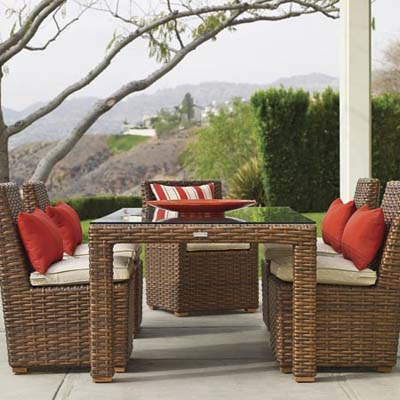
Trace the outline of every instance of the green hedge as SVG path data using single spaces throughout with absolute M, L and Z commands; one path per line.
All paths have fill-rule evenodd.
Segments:
M 140 208 L 142 205 L 141 197 L 135 196 L 107 196 L 80 197 L 58 200 L 54 202 L 63 201 L 76 210 L 81 220 L 85 220 L 98 218 L 123 208 Z
M 325 211 L 333 199 L 339 196 L 339 95 L 329 88 L 323 93 L 310 96 L 308 92 L 282 88 L 256 92 L 251 100 L 258 122 L 259 145 L 262 163 L 263 177 L 266 204 L 274 206 L 288 205 L 300 211 Z M 380 179 L 383 188 L 388 180 L 400 179 L 400 95 L 383 95 L 372 99 L 372 164 L 373 176 Z
M 400 95 L 385 94 L 373 98 L 372 105 L 372 175 L 381 180 L 381 194 L 383 194 L 384 187 L 389 180 L 400 180 Z

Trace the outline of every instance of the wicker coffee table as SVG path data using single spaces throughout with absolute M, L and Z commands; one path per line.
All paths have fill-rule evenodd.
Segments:
M 153 210 L 149 209 L 143 215 L 141 209 L 123 209 L 91 223 L 89 233 L 90 255 L 90 292 L 91 374 L 94 382 L 112 382 L 114 373 L 113 358 L 113 333 L 112 329 L 113 315 L 113 273 L 112 268 L 113 246 L 118 243 L 199 243 L 203 242 L 224 243 L 268 243 L 293 244 L 294 265 L 293 298 L 293 373 L 297 382 L 314 382 L 316 373 L 316 345 L 315 341 L 316 319 L 316 227 L 314 222 L 287 207 L 251 208 L 226 214 L 225 218 L 183 220 L 178 218 L 153 222 Z

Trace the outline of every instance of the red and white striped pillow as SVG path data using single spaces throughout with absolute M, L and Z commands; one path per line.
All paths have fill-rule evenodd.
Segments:
M 170 186 L 154 183 L 150 185 L 153 192 L 157 200 L 187 200 L 210 199 L 214 199 L 214 183 L 211 183 L 199 186 Z
M 178 212 L 170 211 L 158 208 L 156 208 L 154 212 L 154 213 L 152 221 L 155 222 L 156 222 L 169 219 L 177 218 L 179 215 L 179 213 Z

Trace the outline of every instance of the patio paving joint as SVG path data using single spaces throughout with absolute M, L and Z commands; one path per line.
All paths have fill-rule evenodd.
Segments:
M 65 373 L 54 394 L 52 398 L 52 400 L 57 400 L 58 395 L 60 392 L 66 380 L 69 373 L 69 371 Z M 66 398 L 65 396 L 62 397 Z
M 337 377 L 339 377 L 342 379 L 338 379 L 338 383 L 340 388 L 349 400 L 361 400 L 360 398 L 349 385 L 347 379 L 344 375 L 345 374 L 333 374 Z

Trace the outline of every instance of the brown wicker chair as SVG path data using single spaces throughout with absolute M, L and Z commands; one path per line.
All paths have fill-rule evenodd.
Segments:
M 317 367 L 355 367 L 374 368 L 381 372 L 389 372 L 396 365 L 400 322 L 400 181 L 387 183 L 382 205 L 388 233 L 379 262 L 376 284 L 372 286 L 317 285 L 317 332 L 316 354 L 309 354 L 316 357 Z M 269 310 L 263 306 L 264 320 L 270 324 L 271 343 L 277 360 L 283 371 L 289 372 L 292 365 L 292 284 L 281 280 L 269 273 L 269 262 L 263 265 L 263 297 L 268 298 Z
M 146 262 L 146 284 L 147 302 L 150 307 L 162 309 L 174 312 L 178 316 L 184 316 L 191 312 L 200 311 L 204 312 L 243 309 L 250 312 L 255 311 L 258 307 L 258 246 L 252 244 L 248 250 L 202 251 L 187 251 L 187 244 L 149 244 L 145 246 Z M 147 209 L 147 201 L 156 199 L 150 187 L 151 183 L 159 183 L 167 185 L 203 185 L 211 181 L 147 181 L 142 183 L 142 190 L 143 208 Z M 214 198 L 222 198 L 221 182 L 215 181 Z
M 61 286 L 33 287 L 29 281 L 30 266 L 20 241 L 16 221 L 18 213 L 23 210 L 18 188 L 14 183 L 0 184 L 0 280 L 9 363 L 15 373 L 26 373 L 28 368 L 47 367 L 88 367 L 90 363 L 89 306 L 89 284 Z M 138 264 L 131 265 L 133 272 L 130 280 L 114 284 L 114 349 L 115 353 L 114 364 L 117 370 L 125 369 L 131 353 L 136 304 L 135 300 L 140 280 L 140 269 Z

